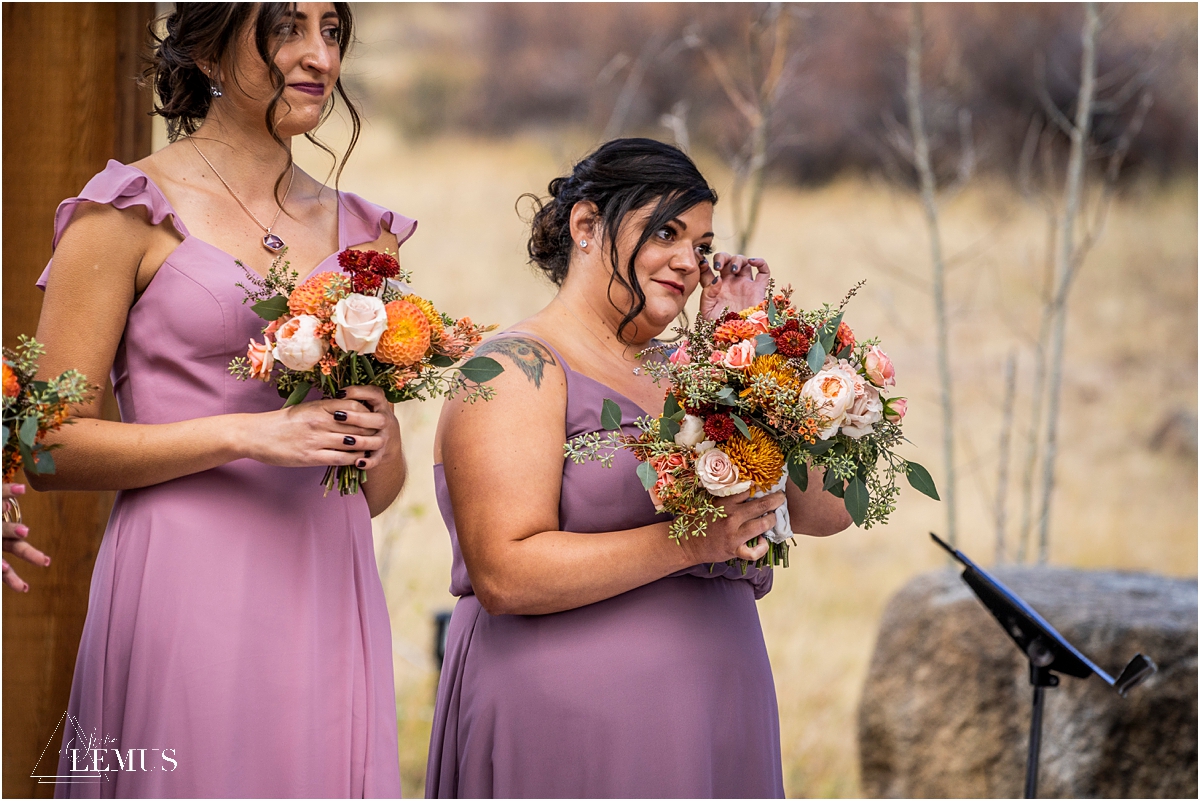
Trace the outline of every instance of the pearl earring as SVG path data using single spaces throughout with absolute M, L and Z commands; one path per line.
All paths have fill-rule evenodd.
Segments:
M 587 246 L 587 240 L 580 240 L 579 244 L 581 248 L 586 248 Z

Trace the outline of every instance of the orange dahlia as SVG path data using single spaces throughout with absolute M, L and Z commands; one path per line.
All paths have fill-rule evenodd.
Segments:
M 721 448 L 738 468 L 738 475 L 741 480 L 750 480 L 753 484 L 752 491 L 767 491 L 778 482 L 783 473 L 784 456 L 774 441 L 760 428 L 752 426 L 750 440 L 739 434 L 730 437 Z
M 739 318 L 721 324 L 714 331 L 714 341 L 725 344 L 733 344 L 745 340 L 752 340 L 761 332 L 754 324 Z
M 20 384 L 14 371 L 7 363 L 3 363 L 2 375 L 3 375 L 3 397 L 16 398 L 20 392 Z
M 424 356 L 430 345 L 431 340 L 430 324 L 424 312 L 416 305 L 406 300 L 395 300 L 385 305 L 388 320 L 386 329 L 381 337 L 374 354 L 378 360 L 404 367 L 414 364 Z
M 309 277 L 291 293 L 288 302 L 289 311 L 294 315 L 306 314 L 326 318 L 330 316 L 336 303 L 350 292 L 350 281 L 346 276 L 328 271 L 323 271 Z
M 430 327 L 431 341 L 436 342 L 440 339 L 443 331 L 443 324 L 441 316 L 432 303 L 432 302 L 414 294 L 405 295 L 403 299 L 419 308 L 426 318 Z

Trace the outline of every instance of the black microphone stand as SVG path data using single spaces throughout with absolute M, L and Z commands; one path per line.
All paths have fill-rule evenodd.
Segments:
M 1018 596 L 956 549 L 946 543 L 931 532 L 933 540 L 964 566 L 962 578 L 1029 660 L 1030 682 L 1033 687 L 1032 709 L 1025 783 L 1025 798 L 1036 798 L 1045 687 L 1056 687 L 1060 683 L 1056 672 L 1084 679 L 1095 673 L 1123 697 L 1134 687 L 1156 672 L 1157 668 L 1153 661 L 1138 652 L 1117 678 L 1113 678 L 1076 649 L 1029 605 Z

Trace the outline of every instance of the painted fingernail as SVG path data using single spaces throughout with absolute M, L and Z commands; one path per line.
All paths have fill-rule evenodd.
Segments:
M 49 566 L 51 562 L 51 558 L 48 556 L 45 557 L 44 565 L 48 567 Z
M 356 438 L 348 435 L 343 438 L 343 443 L 348 446 L 352 446 L 356 444 Z
M 335 398 L 341 399 L 346 397 L 346 393 L 345 390 L 337 390 L 335 393 Z
M 15 533 L 20 537 L 25 537 L 28 535 L 29 531 L 28 527 L 22 524 L 17 524 L 14 528 Z
M 361 459 L 356 462 L 356 466 L 361 469 L 366 467 L 367 463 L 366 459 Z
M 338 410 L 333 413 L 334 420 L 341 422 L 345 422 L 348 416 L 345 411 Z
M 26 493 L 26 486 L 23 484 L 15 484 L 10 487 L 10 492 L 15 495 L 22 495 Z

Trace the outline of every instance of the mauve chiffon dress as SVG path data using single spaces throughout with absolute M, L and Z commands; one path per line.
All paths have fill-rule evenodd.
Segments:
M 283 468 L 246 459 L 144 488 L 119 491 L 97 556 L 58 761 L 58 775 L 81 778 L 55 786 L 59 797 L 395 797 L 400 791 L 390 622 L 374 554 L 370 513 L 363 495 L 323 497 L 322 468 Z M 124 423 L 161 424 L 221 414 L 266 412 L 282 407 L 273 385 L 234 379 L 227 370 L 231 358 L 244 354 L 250 338 L 261 338 L 262 321 L 243 300 L 244 275 L 231 255 L 191 235 L 156 185 L 140 170 L 112 160 L 76 197 L 62 202 L 55 215 L 55 247 L 82 201 L 139 209 L 156 225 L 167 219 L 184 238 L 132 306 L 110 376 Z M 339 195 L 339 249 L 376 240 L 385 226 L 404 242 L 416 223 L 345 192 Z M 339 269 L 334 253 L 315 270 Z M 88 744 L 108 751 L 94 763 Z M 53 260 L 38 283 L 44 288 Z
M 778 714 L 774 684 L 755 603 L 771 588 L 772 572 L 700 565 L 600 602 L 558 613 L 533 616 L 488 614 L 475 597 L 457 540 L 453 511 L 441 464 L 434 467 L 437 499 L 454 548 L 450 591 L 459 598 L 452 615 L 437 698 L 426 780 L 426 797 L 779 797 L 783 795 Z M 559 515 L 560 530 L 585 533 L 630 529 L 669 519 L 656 513 L 636 474 L 637 460 L 622 450 L 611 467 L 564 460 Z M 555 353 L 567 377 L 566 438 L 603 429 L 599 417 L 604 397 L 620 404 L 624 432 L 637 434 L 633 421 L 644 413 L 632 400 L 572 369 Z

